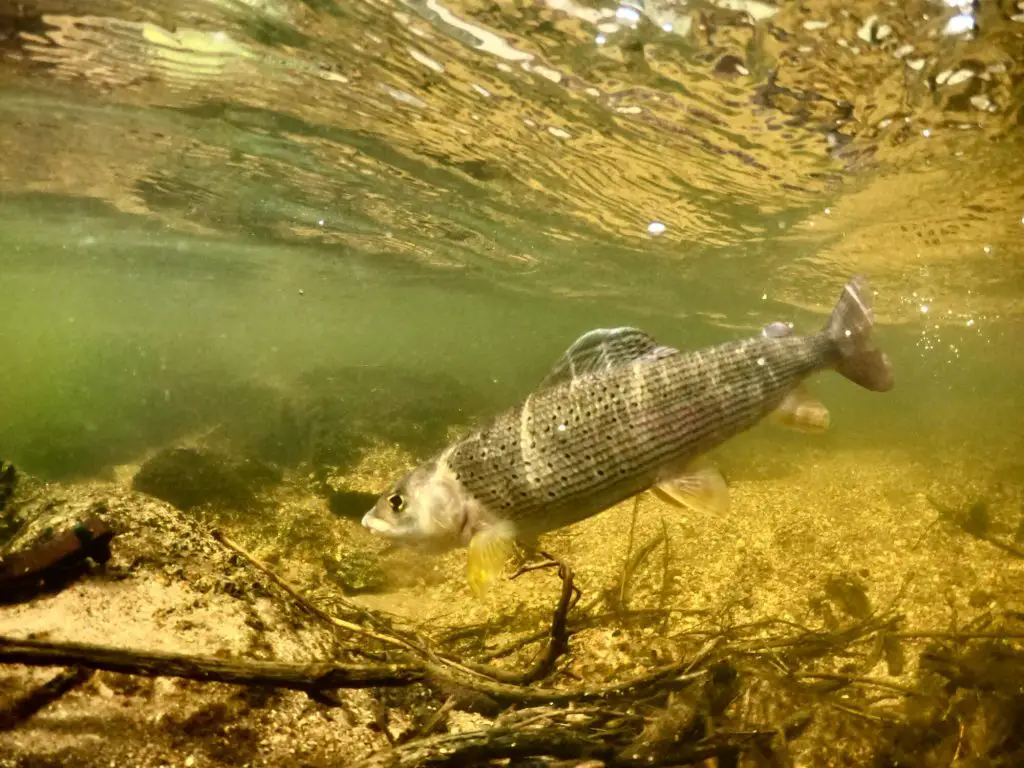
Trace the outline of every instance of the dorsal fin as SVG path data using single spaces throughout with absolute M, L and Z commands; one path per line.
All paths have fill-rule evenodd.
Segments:
M 650 336 L 637 328 L 628 327 L 593 329 L 578 338 L 559 359 L 555 366 L 541 382 L 540 387 L 545 388 L 576 379 L 583 376 L 630 363 L 652 354 L 663 355 L 675 352 L 673 348 L 661 346 Z

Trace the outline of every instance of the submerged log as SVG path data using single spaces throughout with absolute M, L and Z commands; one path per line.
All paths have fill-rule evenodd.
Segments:
M 689 672 L 695 663 L 667 665 L 623 682 L 571 689 L 549 689 L 498 682 L 444 663 L 363 665 L 314 662 L 303 664 L 262 661 L 243 661 L 151 651 L 144 652 L 80 643 L 58 643 L 0 637 L 0 664 L 20 664 L 36 666 L 81 666 L 86 668 L 154 677 L 175 677 L 207 682 L 222 682 L 240 685 L 281 688 L 303 691 L 315 699 L 330 703 L 329 692 L 341 688 L 398 687 L 421 683 L 431 684 L 446 688 L 462 688 L 487 696 L 502 705 L 547 704 L 611 700 L 633 696 L 644 690 L 679 690 L 706 676 L 705 671 Z
M 54 643 L 0 637 L 0 663 L 39 666 L 80 666 L 93 669 L 154 677 L 165 676 L 209 682 L 220 682 L 251 686 L 262 686 L 302 691 L 318 699 L 325 693 L 338 688 L 360 688 L 410 685 L 423 679 L 426 673 L 424 668 L 399 664 L 372 665 L 340 664 L 317 662 L 301 664 L 260 661 L 240 661 L 198 656 L 187 656 L 155 651 L 141 652 L 80 643 Z

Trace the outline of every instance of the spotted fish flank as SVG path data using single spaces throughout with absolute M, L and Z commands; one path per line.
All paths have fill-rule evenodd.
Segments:
M 861 278 L 847 284 L 824 330 L 810 336 L 796 336 L 786 324 L 772 323 L 758 336 L 689 353 L 661 345 L 636 328 L 597 329 L 580 336 L 525 402 L 495 417 L 487 426 L 466 436 L 396 482 L 364 518 L 365 527 L 398 541 L 435 547 L 469 546 L 468 577 L 476 593 L 499 571 L 518 536 L 533 536 L 583 520 L 652 487 L 671 502 L 720 512 L 727 508 L 727 491 L 719 472 L 698 460 L 710 450 L 768 417 L 785 425 L 817 432 L 828 427 L 828 413 L 802 386 L 807 376 L 830 367 L 869 390 L 886 391 L 893 385 L 888 359 L 871 344 L 870 292 Z

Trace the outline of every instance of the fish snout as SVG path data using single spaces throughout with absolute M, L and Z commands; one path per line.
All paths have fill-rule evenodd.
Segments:
M 363 517 L 361 522 L 363 526 L 369 530 L 377 533 L 386 534 L 391 533 L 394 527 L 390 522 L 381 518 L 378 514 L 376 507 L 367 512 Z

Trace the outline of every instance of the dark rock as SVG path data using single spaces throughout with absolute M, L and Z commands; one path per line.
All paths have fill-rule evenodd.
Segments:
M 6 462 L 0 462 L 0 513 L 4 510 L 7 502 L 13 495 L 17 480 L 17 475 L 14 465 Z
M 9 503 L 14 495 L 18 479 L 14 464 L 0 462 L 0 550 L 19 532 L 21 525 L 21 520 L 17 517 L 13 508 L 9 509 Z
M 235 452 L 291 468 L 304 464 L 314 469 L 352 467 L 372 444 L 398 445 L 416 455 L 435 450 L 443 445 L 447 431 L 453 424 L 470 423 L 495 407 L 454 378 L 437 374 L 429 375 L 383 366 L 358 367 L 354 366 L 309 370 L 286 389 L 253 393 L 248 405 L 224 416 L 222 434 Z M 253 412 L 261 413 L 261 419 L 252 419 Z
M 364 514 L 370 510 L 377 500 L 378 494 L 354 491 L 328 489 L 326 493 L 331 512 L 338 516 L 360 521 Z
M 824 587 L 825 594 L 838 607 L 852 618 L 864 620 L 871 612 L 871 604 L 865 586 L 861 580 L 853 575 L 830 576 L 826 581 Z
M 145 463 L 136 474 L 132 482 L 133 489 L 167 502 L 182 510 L 190 510 L 206 504 L 211 504 L 244 509 L 258 506 L 257 492 L 281 479 L 280 473 L 273 468 L 257 461 L 236 461 L 217 453 L 191 448 L 174 448 L 162 451 Z
M 961 525 L 964 531 L 976 537 L 983 537 L 989 532 L 990 524 L 990 518 L 988 506 L 984 501 L 978 501 L 971 506 L 968 510 Z

